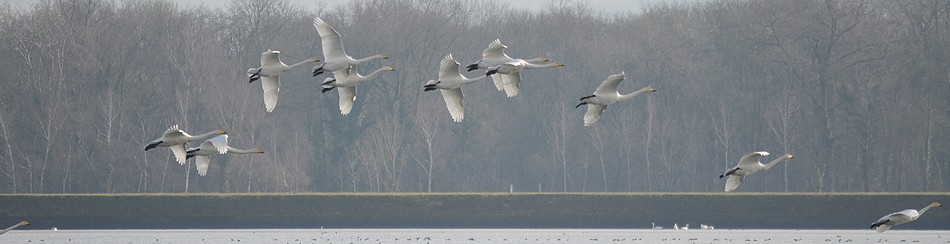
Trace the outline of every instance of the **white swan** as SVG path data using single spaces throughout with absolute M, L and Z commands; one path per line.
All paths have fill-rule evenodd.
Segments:
M 580 103 L 575 108 L 579 107 L 582 105 L 588 105 L 588 109 L 584 116 L 584 126 L 589 126 L 599 120 L 607 106 L 612 104 L 630 99 L 642 93 L 649 93 L 657 91 L 652 86 L 648 86 L 629 94 L 620 94 L 617 90 L 618 84 L 625 79 L 625 73 L 621 72 L 620 74 L 610 75 L 595 91 L 593 95 L 583 97 L 579 99 Z
M 278 93 L 280 84 L 279 77 L 280 74 L 295 67 L 305 63 L 315 63 L 320 61 L 316 58 L 310 58 L 291 65 L 287 65 L 282 62 L 279 57 L 280 52 L 269 50 L 261 54 L 261 67 L 255 68 L 250 68 L 247 72 L 250 79 L 249 83 L 251 83 L 258 79 L 263 79 L 261 83 L 263 90 L 263 95 L 265 106 L 267 112 L 272 112 L 276 105 L 278 98 Z
M 912 209 L 908 209 L 886 215 L 874 222 L 871 226 L 872 229 L 876 228 L 876 232 L 880 233 L 888 230 L 894 226 L 917 220 L 921 216 L 928 210 L 934 207 L 942 207 L 942 204 L 937 202 L 933 202 L 919 211 Z
M 521 59 L 515 59 L 513 60 L 494 67 L 490 67 L 486 73 L 487 77 L 496 74 L 500 74 L 504 89 L 508 97 L 517 97 L 520 91 L 521 75 L 521 71 L 525 69 L 557 68 L 565 66 L 559 62 L 557 62 L 550 64 L 533 64 Z
M 27 226 L 32 225 L 27 221 L 20 221 L 20 222 L 14 225 L 2 230 L 0 230 L 0 235 L 1 235 L 9 231 L 19 227 L 22 226 Z
M 463 94 L 461 88 L 464 84 L 469 84 L 487 77 L 488 76 L 482 76 L 478 78 L 472 79 L 464 77 L 459 71 L 459 64 L 452 56 L 452 54 L 448 54 L 440 63 L 439 81 L 429 80 L 424 87 L 424 91 L 428 91 L 440 89 L 445 102 L 453 121 L 457 122 L 461 122 L 464 118 Z
M 657 230 L 662 229 L 664 228 L 661 226 L 656 226 L 654 222 L 653 224 L 651 221 L 651 227 L 652 225 L 651 229 Z
M 500 40 L 496 39 L 485 49 L 483 51 L 483 58 L 467 66 L 467 71 L 471 71 L 479 69 L 488 69 L 489 67 L 496 66 L 515 60 L 503 52 L 508 46 L 501 44 Z M 491 75 L 492 80 L 497 90 L 501 91 L 505 89 L 503 78 L 499 75 Z M 549 59 L 542 57 L 537 57 L 537 58 L 526 60 L 525 61 L 532 63 L 545 63 L 549 62 Z
M 339 107 L 342 115 L 346 115 L 349 114 L 353 106 L 357 93 L 356 86 L 374 78 L 383 71 L 394 71 L 394 68 L 387 66 L 376 70 L 365 76 L 359 74 L 356 69 L 357 66 L 350 66 L 345 68 L 340 72 L 336 72 L 335 78 L 326 78 L 324 83 L 321 85 L 324 87 L 322 91 L 324 93 L 338 87 L 339 99 Z
M 188 142 L 198 140 L 202 140 L 217 135 L 226 134 L 225 130 L 217 130 L 194 136 L 190 135 L 182 130 L 178 129 L 178 125 L 174 125 L 163 133 L 161 137 L 151 142 L 145 147 L 145 151 L 157 147 L 167 147 L 172 150 L 177 162 L 183 165 L 186 159 L 186 151 L 183 145 Z M 225 144 L 223 147 L 217 147 L 219 152 L 224 153 L 227 149 Z
M 688 230 L 689 228 L 689 224 L 688 224 L 684 225 L 685 226 L 678 228 L 681 230 Z
M 681 228 L 677 225 L 679 224 L 674 223 L 673 229 L 675 230 L 679 230 Z
M 321 38 L 322 48 L 325 62 L 321 65 L 315 66 L 312 73 L 314 77 L 327 71 L 335 72 L 343 70 L 345 67 L 356 65 L 376 59 L 388 59 L 389 57 L 385 55 L 379 54 L 360 59 L 355 59 L 346 54 L 341 41 L 341 35 L 331 26 L 320 18 L 318 17 L 313 20 L 313 25 L 317 31 Z
M 186 158 L 196 157 L 196 166 L 198 171 L 198 175 L 205 176 L 210 164 L 210 156 L 227 153 L 238 154 L 261 154 L 265 152 L 260 149 L 255 149 L 245 150 L 232 148 L 228 144 L 228 135 L 223 135 L 217 136 L 207 140 L 195 148 L 189 148 L 186 152 Z M 226 149 L 224 152 L 218 151 L 222 146 Z
M 759 159 L 770 154 L 765 151 L 761 151 L 748 154 L 740 158 L 738 164 L 718 177 L 722 178 L 729 175 L 725 187 L 725 191 L 728 192 L 734 191 L 741 183 L 744 177 L 748 176 L 760 171 L 764 171 L 769 169 L 781 161 L 794 158 L 794 156 L 790 154 L 786 154 L 772 161 L 768 164 L 762 164 Z

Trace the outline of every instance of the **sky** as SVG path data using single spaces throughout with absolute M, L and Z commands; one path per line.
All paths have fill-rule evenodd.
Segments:
M 658 3 L 667 2 L 691 2 L 696 0 L 584 0 L 596 11 L 612 13 L 639 12 L 643 7 Z M 501 1 L 509 3 L 512 7 L 535 10 L 544 9 L 549 3 L 561 1 L 559 0 L 515 0 L 511 1 Z M 183 6 L 200 5 L 215 8 L 225 7 L 232 0 L 171 0 Z M 327 5 L 333 6 L 354 0 L 289 0 L 309 8 L 315 8 Z M 38 0 L 0 0 L 12 4 L 17 7 L 24 7 Z

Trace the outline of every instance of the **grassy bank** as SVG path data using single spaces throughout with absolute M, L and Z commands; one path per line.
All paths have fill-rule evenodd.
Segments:
M 429 193 L 280 193 L 276 194 L 98 194 L 0 195 L 0 220 L 27 219 L 34 223 L 33 228 L 89 229 L 108 228 L 318 228 L 322 226 L 329 228 L 649 228 L 651 222 L 670 227 L 674 223 L 689 224 L 696 229 L 700 223 L 714 225 L 718 228 L 777 228 L 808 229 L 817 228 L 862 229 L 884 214 L 908 208 L 920 208 L 933 201 L 950 203 L 950 193 L 842 193 L 828 194 L 806 193 L 565 193 Z M 917 222 L 906 227 L 917 229 L 940 229 L 950 218 L 950 209 L 942 208 L 930 211 Z

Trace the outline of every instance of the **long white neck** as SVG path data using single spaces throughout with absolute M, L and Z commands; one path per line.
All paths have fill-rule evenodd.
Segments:
M 627 94 L 621 94 L 619 100 L 622 101 L 628 100 L 631 99 L 636 96 L 647 92 L 653 89 L 653 88 L 649 86 L 647 87 L 641 88 L 641 89 L 631 93 Z
M 557 67 L 561 67 L 564 65 L 558 62 L 545 64 L 535 64 L 526 62 L 524 68 L 529 69 L 551 68 Z
M 475 78 L 471 79 L 464 76 L 461 76 L 463 79 L 462 83 L 465 84 L 473 83 L 479 80 L 484 79 L 490 76 L 478 76 L 478 78 Z
M 389 67 L 383 67 L 379 69 L 378 69 L 363 77 L 367 80 L 375 78 L 377 75 L 384 71 L 387 71 L 391 68 Z
M 18 223 L 5 229 L 1 230 L 0 229 L 0 234 L 2 234 L 14 229 L 18 227 L 26 224 L 27 222 L 22 221 Z
M 776 159 L 765 165 L 765 167 L 761 170 L 768 170 L 778 163 L 787 159 L 789 159 L 790 158 L 786 155 L 784 155 Z
M 241 154 L 250 154 L 263 153 L 263 151 L 259 149 L 246 149 L 248 150 L 241 149 L 237 149 L 229 147 L 228 148 L 228 153 Z
M 309 58 L 307 59 L 306 59 L 297 63 L 287 66 L 288 69 L 290 69 L 303 64 L 308 63 L 314 62 L 314 59 L 310 58 Z
M 927 206 L 918 211 L 918 217 L 922 215 L 928 210 L 935 206 L 935 204 L 931 204 Z
M 217 135 L 222 134 L 220 130 L 216 130 L 195 136 L 192 136 L 189 138 L 193 141 L 199 141 L 204 140 Z
M 360 59 L 355 59 L 356 63 L 362 63 L 370 61 L 376 59 L 382 59 L 386 58 L 386 56 L 381 54 L 377 54 L 372 56 Z

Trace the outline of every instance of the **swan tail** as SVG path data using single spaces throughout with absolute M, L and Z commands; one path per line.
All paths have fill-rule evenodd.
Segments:
M 312 72 L 312 76 L 316 77 L 317 76 L 324 73 L 324 69 L 323 68 L 326 63 L 324 63 L 319 66 L 315 67 Z
M 325 93 L 334 89 L 336 87 L 324 87 L 321 92 L 321 93 Z

